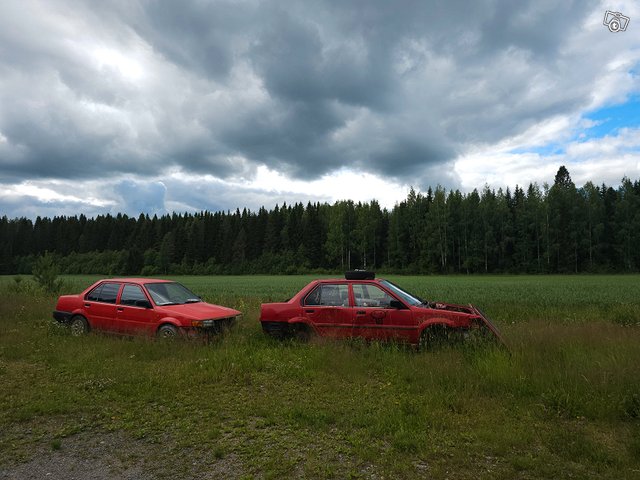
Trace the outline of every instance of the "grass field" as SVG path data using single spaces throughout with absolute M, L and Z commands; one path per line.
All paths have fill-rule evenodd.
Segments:
M 282 343 L 263 337 L 257 319 L 260 302 L 288 299 L 314 276 L 256 277 L 182 277 L 176 278 L 209 301 L 238 308 L 246 314 L 243 324 L 212 345 L 161 342 L 96 335 L 76 339 L 50 321 L 55 299 L 38 292 L 26 279 L 18 286 L 12 277 L 0 277 L 0 475 L 22 463 L 73 451 L 80 439 L 118 437 L 123 447 L 114 453 L 120 470 L 133 464 L 159 478 L 465 478 L 640 478 L 640 276 L 581 276 L 387 277 L 426 299 L 477 304 L 499 325 L 512 351 L 449 349 L 421 354 L 400 346 L 341 342 Z M 65 277 L 66 289 L 76 293 L 97 277 Z

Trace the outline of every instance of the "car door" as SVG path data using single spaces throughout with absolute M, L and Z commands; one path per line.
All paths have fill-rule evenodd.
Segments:
M 155 331 L 156 323 L 156 317 L 151 303 L 142 289 L 139 285 L 129 284 L 124 284 L 117 307 L 117 311 L 115 323 L 115 329 L 118 333 L 125 334 L 150 334 Z
M 84 312 L 92 329 L 104 331 L 115 331 L 116 303 L 117 297 L 122 284 L 117 282 L 103 282 L 86 295 L 84 302 Z
M 408 336 L 410 330 L 416 328 L 411 323 L 412 315 L 410 309 L 401 309 L 391 306 L 392 301 L 398 301 L 395 297 L 374 283 L 354 283 L 352 287 L 354 296 L 354 334 L 373 340 L 402 339 Z
M 349 296 L 349 287 L 347 283 L 321 283 L 305 297 L 303 308 L 304 316 L 308 318 L 313 325 L 316 331 L 321 335 L 335 337 L 345 337 L 350 336 L 353 322 L 353 310 L 350 305 Z

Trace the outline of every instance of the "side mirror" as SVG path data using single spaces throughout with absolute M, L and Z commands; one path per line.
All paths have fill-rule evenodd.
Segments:
M 403 303 L 397 300 L 391 300 L 389 304 L 390 309 L 391 308 L 398 309 L 404 309 L 405 307 Z
M 147 300 L 136 300 L 135 302 L 135 306 L 149 309 L 153 307 L 152 306 L 151 303 Z

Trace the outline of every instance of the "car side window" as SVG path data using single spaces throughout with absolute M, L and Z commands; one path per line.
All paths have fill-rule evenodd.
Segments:
M 308 305 L 313 306 L 320 305 L 321 297 L 321 285 L 318 285 L 306 298 L 304 304 L 310 306 Z
M 90 301 L 94 301 L 108 303 L 116 303 L 117 295 L 121 285 L 120 283 L 103 283 L 94 289 L 86 296 L 86 300 Z
M 128 305 L 135 306 L 137 301 L 146 301 L 147 299 L 142 290 L 139 286 L 135 285 L 130 285 L 128 284 L 124 286 L 120 301 L 121 305 Z
M 353 284 L 353 289 L 356 307 L 388 308 L 393 297 L 392 297 L 376 285 L 368 284 Z
M 121 284 L 119 283 L 105 283 L 100 293 L 100 296 L 98 301 L 106 303 L 115 303 L 118 292 Z
M 100 297 L 100 293 L 102 289 L 103 285 L 104 284 L 100 284 L 90 292 L 86 295 L 86 300 L 91 301 L 98 301 Z
M 349 306 L 348 285 L 344 284 L 322 284 L 317 287 L 305 298 L 305 306 Z

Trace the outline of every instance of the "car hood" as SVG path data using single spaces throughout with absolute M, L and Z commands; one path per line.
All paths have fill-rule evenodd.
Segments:
M 204 302 L 197 302 L 199 303 L 194 303 L 175 305 L 169 305 L 158 307 L 161 310 L 174 316 L 181 316 L 196 320 L 213 319 L 235 316 L 242 313 L 234 309 L 222 306 L 211 304 Z

